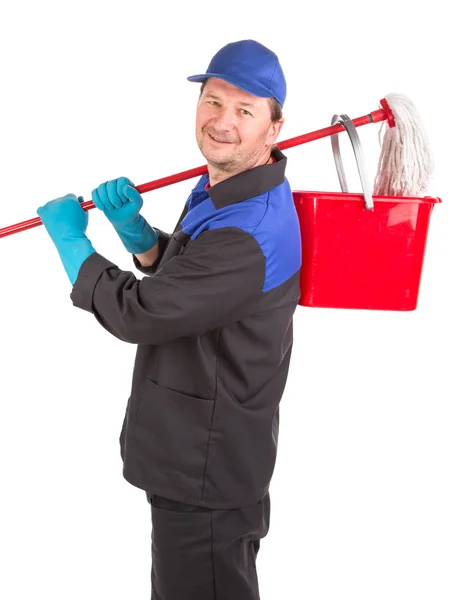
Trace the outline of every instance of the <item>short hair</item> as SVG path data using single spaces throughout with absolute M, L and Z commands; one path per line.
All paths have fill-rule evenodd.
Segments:
M 282 106 L 274 97 L 270 97 L 268 100 L 271 112 L 271 122 L 278 122 L 282 117 Z M 200 90 L 200 96 L 201 96 L 205 86 L 207 82 L 207 78 L 201 85 Z

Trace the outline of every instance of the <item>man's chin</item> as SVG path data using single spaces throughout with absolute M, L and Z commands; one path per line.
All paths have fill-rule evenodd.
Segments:
M 208 157 L 207 161 L 208 165 L 211 165 L 212 167 L 224 172 L 234 172 L 236 167 L 234 161 L 228 160 L 230 161 L 224 161 L 214 160 Z
M 200 148 L 201 152 L 204 157 L 208 163 L 214 167 L 224 170 L 232 169 L 236 163 L 234 157 L 230 156 L 223 156 L 218 152 L 214 152 L 207 149 Z

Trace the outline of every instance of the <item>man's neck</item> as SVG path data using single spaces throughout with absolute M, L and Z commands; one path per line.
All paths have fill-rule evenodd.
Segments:
M 240 173 L 256 167 L 262 165 L 269 164 L 274 161 L 271 156 L 271 150 L 269 150 L 256 162 L 250 166 L 246 166 L 243 168 L 234 172 L 224 171 L 214 167 L 208 163 L 208 169 L 210 186 L 213 186 L 222 181 Z

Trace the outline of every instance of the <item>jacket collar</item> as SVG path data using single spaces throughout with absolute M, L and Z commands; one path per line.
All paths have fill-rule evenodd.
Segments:
M 207 192 L 216 209 L 219 209 L 248 199 L 262 194 L 282 184 L 285 179 L 285 171 L 287 159 L 276 145 L 272 148 L 271 155 L 276 159 L 274 163 L 263 165 L 241 172 L 208 188 Z M 209 182 L 209 176 L 205 175 L 205 182 Z

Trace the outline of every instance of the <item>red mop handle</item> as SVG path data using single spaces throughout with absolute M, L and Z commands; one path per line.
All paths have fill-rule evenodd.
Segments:
M 182 181 L 202 175 L 207 173 L 207 166 L 205 165 L 136 186 L 137 191 L 141 194 Z M 344 131 L 344 126 L 340 124 L 336 124 L 307 134 L 291 138 L 275 145 L 282 150 L 318 139 L 336 134 Z M 384 98 L 380 104 L 385 107 L 372 112 L 365 116 L 354 119 L 353 123 L 355 127 L 387 120 L 390 126 L 394 126 L 394 121 L 392 113 Z M 42 225 L 41 217 L 37 217 L 26 221 L 0 229 L 0 238 Z M 80 204 L 84 210 L 89 210 L 96 207 L 92 201 L 87 201 Z

